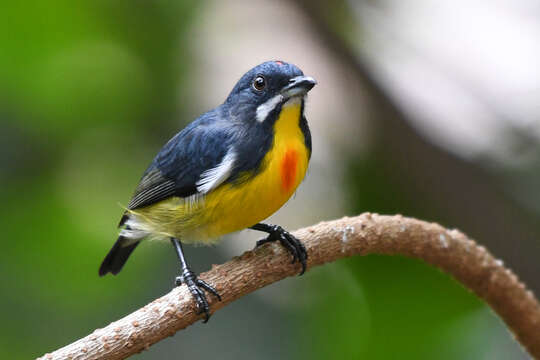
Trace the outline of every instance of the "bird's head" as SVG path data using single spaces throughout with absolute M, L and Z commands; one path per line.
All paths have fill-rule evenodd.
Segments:
M 307 94 L 308 91 L 312 89 L 316 82 L 312 77 L 304 76 L 303 72 L 296 66 L 282 61 L 268 61 L 253 68 L 241 77 L 229 95 L 225 103 L 231 114 L 243 121 L 255 121 L 263 124 L 265 120 L 275 118 L 274 114 L 288 101 L 296 99 L 303 100 Z

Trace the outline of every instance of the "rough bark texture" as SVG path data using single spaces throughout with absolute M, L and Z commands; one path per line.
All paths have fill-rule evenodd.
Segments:
M 356 217 L 324 222 L 299 230 L 294 233 L 306 246 L 309 255 L 308 268 L 354 255 L 381 254 L 398 254 L 421 259 L 440 268 L 451 275 L 484 300 L 505 322 L 518 340 L 534 358 L 540 359 L 540 305 L 535 297 L 501 261 L 496 259 L 483 247 L 478 245 L 457 230 L 448 230 L 438 225 L 400 216 L 388 216 L 366 213 Z M 197 315 L 195 305 L 186 287 L 180 286 L 169 293 L 127 316 L 83 338 L 52 353 L 46 354 L 39 359 L 123 359 L 152 345 L 201 319 L 202 315 Z M 289 276 L 296 275 L 300 268 L 299 264 L 290 264 L 290 256 L 279 244 L 273 243 L 245 253 L 224 264 L 215 266 L 208 272 L 201 274 L 201 278 L 214 285 L 223 297 L 223 301 L 219 302 L 209 295 L 213 312 L 242 296 Z

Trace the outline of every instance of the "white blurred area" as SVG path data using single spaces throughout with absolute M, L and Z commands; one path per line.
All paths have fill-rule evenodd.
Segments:
M 224 2 L 214 1 L 209 4 L 193 26 L 192 41 L 197 63 L 196 72 L 190 75 L 197 80 L 186 83 L 200 84 L 193 95 L 193 108 L 198 109 L 210 109 L 223 101 L 241 75 L 254 66 L 268 60 L 282 60 L 295 64 L 318 81 L 318 85 L 309 93 L 306 112 L 313 139 L 313 152 L 307 176 L 295 195 L 284 207 L 268 220 L 291 230 L 325 220 L 343 216 L 342 169 L 337 142 L 352 141 L 356 149 L 362 141 L 361 126 L 350 127 L 346 124 L 357 120 L 357 114 L 352 114 L 347 110 L 355 107 L 350 102 L 363 99 L 347 83 L 347 74 L 340 73 L 339 68 L 314 38 L 301 13 L 287 1 L 242 1 Z M 264 234 L 248 230 L 234 235 L 234 239 L 224 241 L 223 247 L 230 257 L 253 247 L 255 241 Z
M 467 159 L 488 158 L 504 166 L 526 165 L 533 160 L 540 136 L 540 2 L 533 0 L 460 0 L 450 1 L 428 0 L 410 0 L 348 1 L 357 19 L 359 38 L 364 41 L 353 44 L 368 63 L 380 82 L 402 109 L 406 111 L 415 128 L 433 143 Z M 524 146 L 519 135 L 517 139 L 507 135 L 514 131 L 525 136 L 531 143 Z

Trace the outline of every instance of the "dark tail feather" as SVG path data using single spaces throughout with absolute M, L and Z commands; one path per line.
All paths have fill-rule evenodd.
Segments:
M 110 272 L 114 275 L 118 274 L 133 251 L 139 243 L 139 241 L 133 242 L 134 240 L 130 239 L 120 236 L 101 264 L 99 271 L 99 275 L 102 276 Z

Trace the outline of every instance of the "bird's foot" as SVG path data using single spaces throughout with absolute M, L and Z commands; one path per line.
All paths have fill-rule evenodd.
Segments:
M 183 272 L 181 276 L 176 277 L 175 281 L 176 287 L 182 284 L 186 284 L 188 288 L 195 300 L 197 305 L 198 310 L 198 314 L 205 313 L 205 320 L 202 322 L 205 323 L 209 320 L 210 314 L 210 308 L 204 291 L 208 292 L 215 296 L 221 302 L 221 297 L 215 288 L 207 283 L 203 280 L 199 279 L 189 268 L 183 270 Z
M 293 255 L 292 263 L 295 263 L 297 261 L 301 263 L 302 269 L 299 275 L 304 274 L 307 264 L 307 257 L 308 257 L 306 249 L 300 240 L 299 240 L 287 231 L 280 226 L 276 225 L 270 225 L 269 235 L 264 239 L 257 241 L 256 246 L 257 247 L 269 242 L 278 241 Z

